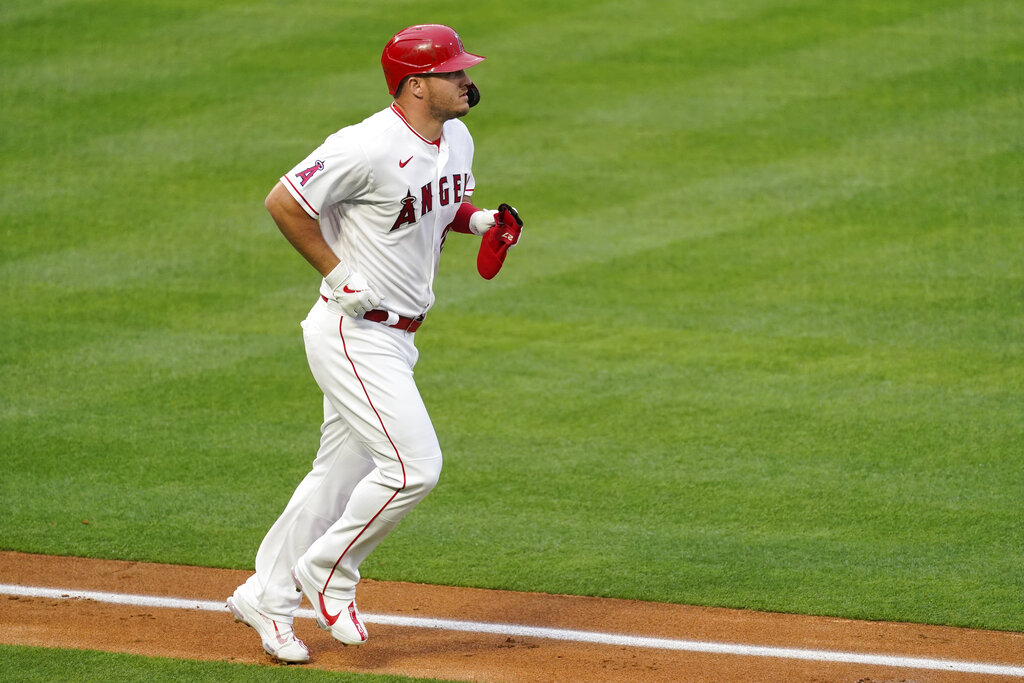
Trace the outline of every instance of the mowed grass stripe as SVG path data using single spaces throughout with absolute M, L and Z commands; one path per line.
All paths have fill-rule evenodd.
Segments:
M 568 216 L 540 216 L 550 248 L 542 256 L 541 272 L 602 258 L 607 248 L 645 250 L 681 236 L 734 229 L 752 214 L 777 216 L 898 181 L 913 173 L 931 173 L 936 163 L 953 167 L 974 155 L 996 153 L 1018 144 L 1012 70 L 984 60 L 1009 45 L 1016 34 L 1005 28 L 1005 13 L 992 12 L 986 25 L 995 35 L 930 49 L 928 32 L 896 28 L 918 38 L 893 40 L 930 56 L 907 67 L 893 55 L 879 63 L 894 65 L 869 71 L 851 68 L 875 53 L 865 39 L 853 47 L 816 48 L 813 55 L 791 55 L 775 62 L 769 75 L 761 65 L 745 75 L 727 72 L 694 84 L 668 83 L 664 94 L 618 106 L 613 101 L 599 108 L 581 110 L 601 117 L 601 122 L 585 121 L 575 130 L 599 142 L 574 155 L 551 157 L 539 149 L 527 153 L 540 173 L 530 175 L 535 186 L 569 176 L 580 192 L 565 197 L 570 207 L 599 192 L 617 198 L 613 204 L 602 202 L 598 211 L 575 205 Z M 701 116 L 700 106 L 691 107 L 690 96 L 699 103 L 705 92 L 718 92 L 730 97 L 731 116 Z M 777 85 L 780 74 L 796 75 L 805 86 L 794 93 Z M 974 18 L 974 9 L 963 16 L 946 12 L 936 23 L 941 25 Z M 849 77 L 825 78 L 828 65 L 854 72 Z M 639 124 L 643 118 L 658 134 L 621 126 L 623 122 Z M 628 174 L 644 178 L 639 186 L 618 184 Z M 814 66 L 816 78 L 809 81 L 801 71 Z M 603 187 L 589 184 L 593 176 L 602 176 Z M 846 89 L 827 93 L 834 83 L 844 83 Z M 772 98 L 751 96 L 771 89 Z
M 862 216 L 871 211 L 872 194 L 945 172 L 949 178 L 944 184 L 943 208 L 960 208 L 969 213 L 974 194 L 958 192 L 957 169 L 991 157 L 998 157 L 1021 148 L 1022 140 L 1014 125 L 1019 119 L 1019 100 L 1010 93 L 961 109 L 940 112 L 849 139 L 840 139 L 839 144 L 795 157 L 744 166 L 690 184 L 683 179 L 674 190 L 655 193 L 640 192 L 642 199 L 627 199 L 611 207 L 602 205 L 598 211 L 578 214 L 560 222 L 561 231 L 543 226 L 543 246 L 535 250 L 527 239 L 517 254 L 529 254 L 526 267 L 543 277 L 573 269 L 586 270 L 590 265 L 656 249 L 672 243 L 749 228 L 752 222 L 782 221 L 808 211 L 827 212 L 832 205 L 849 202 L 859 206 Z M 465 287 L 455 287 L 452 303 L 463 304 L 468 297 L 492 298 L 489 291 L 470 287 L 471 277 L 462 274 Z M 1015 176 L 1009 164 L 1010 176 L 1001 169 L 993 169 L 992 186 L 1011 193 Z M 835 227 L 821 226 L 828 235 Z M 913 195 L 903 201 L 919 203 Z

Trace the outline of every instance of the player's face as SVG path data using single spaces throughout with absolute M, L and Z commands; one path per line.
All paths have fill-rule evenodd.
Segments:
M 444 121 L 466 115 L 469 111 L 468 96 L 469 87 L 472 81 L 464 70 L 455 72 L 442 74 L 431 74 L 429 78 L 424 79 L 427 86 L 427 100 L 431 113 L 437 120 Z

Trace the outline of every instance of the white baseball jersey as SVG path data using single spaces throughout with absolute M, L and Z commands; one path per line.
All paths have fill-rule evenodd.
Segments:
M 434 301 L 433 284 L 447 230 L 463 200 L 467 202 L 475 187 L 472 174 L 473 140 L 466 126 L 459 119 L 448 120 L 438 141 L 427 140 L 415 131 L 394 104 L 359 123 L 337 131 L 280 180 L 309 215 L 319 221 L 322 235 L 338 257 L 364 276 L 383 301 L 380 307 L 411 318 L 426 313 Z M 332 290 L 323 282 L 320 293 L 330 298 Z

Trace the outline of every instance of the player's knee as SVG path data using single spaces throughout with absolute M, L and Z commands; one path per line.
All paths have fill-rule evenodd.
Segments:
M 392 445 L 390 453 L 382 452 L 375 459 L 379 476 L 382 482 L 391 487 L 409 494 L 422 496 L 432 490 L 438 481 L 442 465 L 442 456 L 439 446 L 435 443 L 416 446 L 404 446 L 398 453 Z
M 404 461 L 405 468 L 406 490 L 424 496 L 432 490 L 438 482 L 442 466 L 442 457 L 440 451 L 429 457 Z

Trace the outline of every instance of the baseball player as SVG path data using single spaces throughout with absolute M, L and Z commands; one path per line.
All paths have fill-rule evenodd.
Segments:
M 287 240 L 323 277 L 316 302 L 301 325 L 309 366 L 324 396 L 320 446 L 311 469 L 265 537 L 255 558 L 255 572 L 226 602 L 236 619 L 257 630 L 267 653 L 281 662 L 308 662 L 308 649 L 292 630 L 293 616 L 304 594 L 314 609 L 318 625 L 343 644 L 360 645 L 369 636 L 355 603 L 360 564 L 407 513 L 435 487 L 442 465 L 441 449 L 412 374 L 418 355 L 413 339 L 434 301 L 433 282 L 446 238 L 451 231 L 481 236 L 476 265 L 482 277 L 494 278 L 520 236 L 522 223 L 515 209 L 503 203 L 497 211 L 477 209 L 470 201 L 475 187 L 472 137 L 460 118 L 481 100 L 479 90 L 465 71 L 485 58 L 466 51 L 456 31 L 444 25 L 418 25 L 400 31 L 385 45 L 381 61 L 393 104 L 361 122 L 339 130 L 283 176 L 266 198 L 266 207 Z

